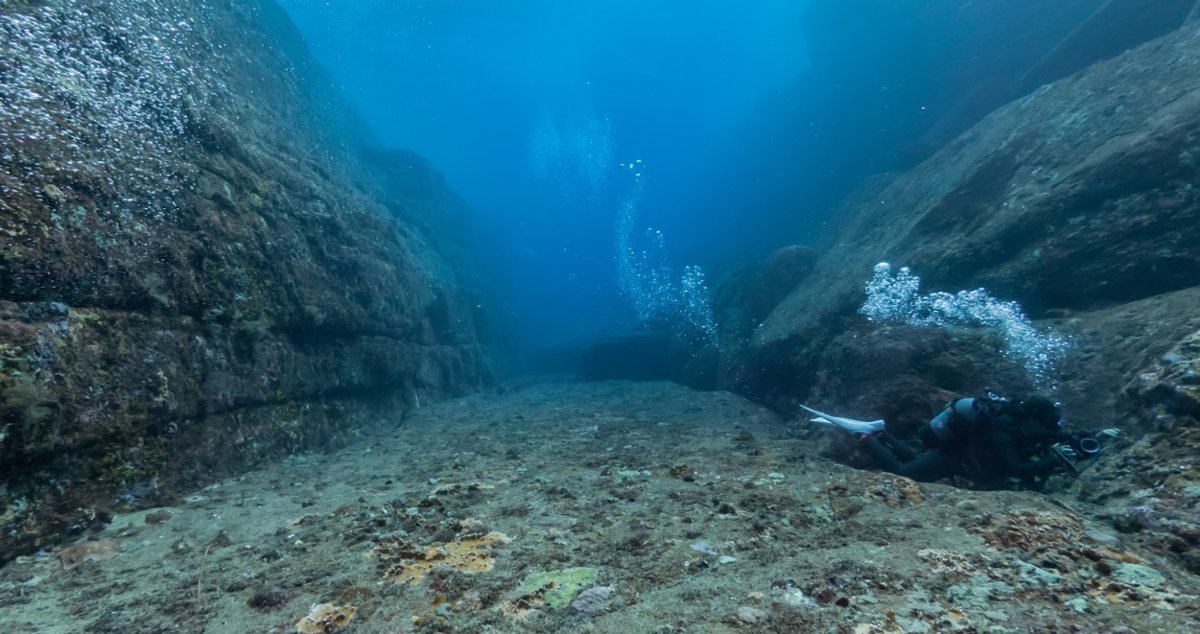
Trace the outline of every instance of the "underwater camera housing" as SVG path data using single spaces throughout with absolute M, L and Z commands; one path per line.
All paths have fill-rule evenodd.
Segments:
M 1103 451 L 1104 448 L 1098 436 L 1092 433 L 1079 432 L 1071 435 L 1063 444 L 1071 448 L 1074 452 L 1074 456 L 1068 455 L 1059 445 L 1053 448 L 1054 453 L 1065 463 L 1073 476 L 1078 476 L 1080 472 L 1079 463 L 1083 461 L 1094 457 Z
M 1096 435 L 1089 433 L 1075 433 L 1070 438 L 1067 444 L 1083 459 L 1089 458 L 1103 451 L 1103 447 L 1099 439 Z

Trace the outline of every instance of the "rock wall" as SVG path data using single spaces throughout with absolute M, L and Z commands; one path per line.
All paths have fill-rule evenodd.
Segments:
M 482 284 L 469 265 L 462 204 L 423 161 L 401 152 L 363 158 L 348 120 L 312 65 L 296 33 L 278 7 L 257 1 L 135 0 L 120 3 L 65 0 L 5 3 L 0 9 L 0 561 L 103 522 L 114 507 L 154 503 L 186 487 L 295 450 L 336 446 L 359 426 L 430 401 L 476 389 L 492 380 Z
M 712 167 L 704 195 L 696 197 L 702 213 L 686 221 L 701 236 L 713 236 L 691 260 L 715 261 L 713 253 L 745 255 L 783 246 L 781 239 L 812 240 L 824 233 L 827 210 L 854 189 L 868 174 L 911 169 L 1000 107 L 1045 85 L 1177 29 L 1196 0 L 1057 0 L 1053 2 L 1000 0 L 857 0 L 854 12 L 837 2 L 811 2 L 800 25 L 811 65 L 791 84 L 765 100 L 744 129 L 735 132 Z
M 1195 157 L 1200 148 L 1200 31 L 1193 22 L 1178 31 L 1045 88 L 999 110 L 912 171 L 871 181 L 845 203 L 833 238 L 822 247 L 812 272 L 753 332 L 742 351 L 733 354 L 755 373 L 743 379 L 746 390 L 779 388 L 793 395 L 806 395 L 817 386 L 821 357 L 832 340 L 864 321 L 854 313 L 864 298 L 863 288 L 876 262 L 887 261 L 912 267 L 931 291 L 986 287 L 996 296 L 1019 300 L 1035 318 L 1061 317 L 1056 323 L 1081 337 L 1082 350 L 1106 343 L 1089 340 L 1089 322 L 1103 323 L 1101 310 L 1136 302 L 1159 303 L 1154 298 L 1200 285 L 1200 195 L 1194 186 L 1200 169 Z M 1120 386 L 1109 384 L 1091 388 L 1111 394 Z M 1171 347 L 1164 340 L 1140 354 Z
M 986 386 L 1015 393 L 1032 387 L 983 332 L 910 327 L 869 321 L 857 313 L 874 265 L 881 261 L 912 267 L 928 291 L 988 288 L 995 296 L 1019 301 L 1041 325 L 1071 336 L 1074 343 L 1062 368 L 1060 398 L 1077 427 L 1118 426 L 1126 439 L 1075 483 L 1073 490 L 1121 529 L 1200 574 L 1200 523 L 1196 523 L 1196 500 L 1200 495 L 1200 412 L 1196 405 L 1197 334 L 1200 329 L 1200 106 L 1200 24 L 1195 13 L 1181 29 L 1048 86 L 997 111 L 910 172 L 874 178 L 843 204 L 833 236 L 820 246 L 811 272 L 744 338 L 723 336 L 722 382 L 788 412 L 804 401 L 862 418 L 883 417 L 902 433 L 926 421 L 954 395 L 980 393 Z M 721 313 L 746 311 L 745 299 L 718 293 Z M 830 447 L 845 459 L 854 460 L 850 443 Z

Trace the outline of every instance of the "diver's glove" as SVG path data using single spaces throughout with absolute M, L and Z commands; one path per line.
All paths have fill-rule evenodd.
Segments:
M 1094 436 L 1103 440 L 1109 440 L 1116 437 L 1121 433 L 1119 428 L 1105 428 L 1094 433 Z
M 1050 448 L 1064 458 L 1074 461 L 1080 459 L 1080 455 L 1069 443 L 1054 443 Z

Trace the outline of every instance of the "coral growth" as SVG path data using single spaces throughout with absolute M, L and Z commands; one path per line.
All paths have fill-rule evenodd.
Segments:
M 1166 607 L 1192 597 L 1182 594 L 1168 583 L 1161 573 L 1146 566 L 1143 560 L 1129 553 L 1094 542 L 1087 534 L 1078 518 L 1068 514 L 1026 511 L 1015 511 L 987 516 L 972 531 L 981 536 L 994 548 L 1016 550 L 1022 553 L 1021 566 L 1015 570 L 1017 577 L 999 576 L 995 568 L 988 570 L 987 574 L 999 580 L 1022 583 L 1036 588 L 1080 587 L 1086 589 L 1086 596 L 1093 600 L 1113 604 L 1133 604 L 1147 602 Z M 1087 609 L 1084 601 L 1078 609 Z
M 879 483 L 866 490 L 867 495 L 890 506 L 897 506 L 920 503 L 924 501 L 920 485 L 916 482 L 907 478 L 891 477 L 881 474 Z
M 327 634 L 338 630 L 346 626 L 354 617 L 357 611 L 353 608 L 336 606 L 331 603 L 324 603 L 313 606 L 309 614 L 295 623 L 296 631 L 302 634 Z
M 561 609 L 569 604 L 586 588 L 595 584 L 598 577 L 598 569 L 587 567 L 576 567 L 567 569 L 529 573 L 515 591 L 521 598 L 514 603 L 519 604 L 523 601 L 528 605 L 539 604 L 553 610 Z
M 462 533 L 449 543 L 437 543 L 422 549 L 401 538 L 393 538 L 380 543 L 371 554 L 379 558 L 379 565 L 385 572 L 385 577 L 398 583 L 419 584 L 435 566 L 445 566 L 458 572 L 474 574 L 491 571 L 494 566 L 492 551 L 494 545 L 507 543 L 508 539 L 504 534 L 494 531 L 489 533 L 473 532 Z

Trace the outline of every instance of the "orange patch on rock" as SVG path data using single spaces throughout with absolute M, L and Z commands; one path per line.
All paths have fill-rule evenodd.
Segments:
M 357 610 L 352 607 L 340 607 L 327 603 L 312 606 L 310 614 L 295 622 L 296 631 L 302 634 L 328 634 L 344 627 L 355 617 Z
M 401 538 L 382 543 L 371 552 L 385 565 L 387 578 L 399 583 L 419 584 L 433 567 L 440 565 L 448 567 L 456 571 L 472 574 L 487 572 L 494 568 L 494 560 L 491 553 L 494 544 L 506 543 L 509 539 L 501 533 L 494 531 L 482 535 L 464 536 L 446 544 L 436 544 L 420 550 Z

